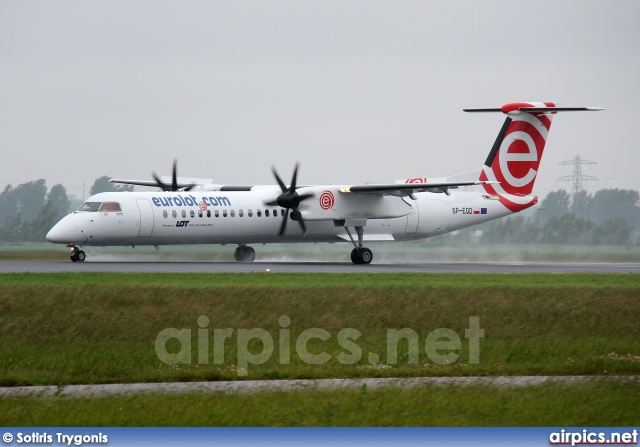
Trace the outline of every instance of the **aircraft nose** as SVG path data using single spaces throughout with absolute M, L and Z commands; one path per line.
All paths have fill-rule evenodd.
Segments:
M 65 243 L 68 242 L 64 240 L 64 232 L 62 226 L 63 225 L 57 224 L 47 233 L 46 237 L 47 241 L 54 243 Z

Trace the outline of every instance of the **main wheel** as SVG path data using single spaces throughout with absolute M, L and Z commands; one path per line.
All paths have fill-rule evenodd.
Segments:
M 354 249 L 351 253 L 351 259 L 354 264 L 370 264 L 373 258 L 372 251 L 369 249 L 364 247 L 359 249 Z
M 351 253 L 351 259 L 353 264 L 360 264 L 359 258 L 358 255 L 358 249 L 354 248 Z
M 86 257 L 86 255 L 84 251 L 80 250 L 76 252 L 76 256 L 78 261 L 83 262 L 85 261 Z
M 240 246 L 235 249 L 234 253 L 234 257 L 237 262 L 250 262 L 254 261 L 255 257 L 255 251 L 252 247 L 246 246 Z
M 255 251 L 252 247 L 248 246 L 246 246 L 245 248 L 244 246 L 243 262 L 253 262 L 255 259 L 255 255 L 256 255 Z
M 372 252 L 370 249 L 366 248 L 362 248 L 358 250 L 358 257 L 360 261 L 361 264 L 370 264 L 373 258 Z

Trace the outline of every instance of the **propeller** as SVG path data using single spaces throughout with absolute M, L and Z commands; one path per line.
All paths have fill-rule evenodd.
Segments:
M 165 191 L 170 191 L 174 192 L 180 190 L 186 191 L 190 191 L 196 184 L 192 184 L 179 188 L 177 180 L 177 160 L 174 159 L 173 163 L 172 176 L 172 180 L 171 184 L 166 184 L 159 178 L 155 172 L 152 172 L 152 176 L 156 182 L 158 187 Z
M 291 185 L 287 188 L 274 167 L 272 167 L 272 171 L 277 182 L 281 189 L 282 193 L 273 201 L 264 203 L 267 205 L 274 206 L 276 205 L 286 209 L 278 234 L 279 237 L 283 237 L 289 217 L 298 222 L 305 236 L 307 233 L 307 229 L 303 217 L 298 209 L 299 203 L 314 196 L 312 193 L 300 194 L 296 193 L 297 175 L 299 163 L 296 163 L 291 181 Z

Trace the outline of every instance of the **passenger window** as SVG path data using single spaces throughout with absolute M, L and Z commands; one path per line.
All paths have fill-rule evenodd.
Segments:
M 225 217 L 226 219 L 227 215 L 227 210 L 223 210 L 223 217 Z
M 198 215 L 201 219 L 203 217 L 203 213 L 202 210 L 200 210 L 198 211 Z
M 195 217 L 195 213 L 194 210 L 191 210 L 190 213 L 190 217 L 193 218 Z
M 250 208 L 248 211 L 248 217 L 252 217 L 252 211 Z
M 211 211 L 209 210 L 207 210 L 207 217 L 210 218 L 211 216 Z
M 244 214 L 242 209 L 240 209 L 239 212 L 239 217 L 243 217 Z
M 278 209 L 274 209 L 276 210 L 273 210 L 273 214 L 275 218 L 276 217 L 278 216 Z
M 257 211 L 257 217 L 261 217 L 262 212 L 261 211 L 259 208 Z
M 215 210 L 215 217 L 218 218 L 219 216 L 219 211 L 217 210 Z
M 163 217 L 166 218 L 168 217 L 168 213 L 167 210 L 163 210 Z
M 175 218 L 177 217 L 177 213 L 176 210 L 172 210 L 172 217 Z
M 233 210 L 230 211 L 230 216 L 233 217 L 235 217 L 235 211 Z
M 181 212 L 182 217 L 185 218 L 186 216 L 186 212 L 187 211 L 183 210 Z
M 265 217 L 269 217 L 269 211 L 267 208 L 265 211 Z

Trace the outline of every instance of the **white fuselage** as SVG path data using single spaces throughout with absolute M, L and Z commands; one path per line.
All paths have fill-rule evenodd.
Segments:
M 278 189 L 264 188 L 250 191 L 120 192 L 101 193 L 90 197 L 85 204 L 95 204 L 95 210 L 87 211 L 78 210 L 68 215 L 52 228 L 46 237 L 50 242 L 89 246 L 164 245 L 189 244 L 235 244 L 317 242 L 350 242 L 346 228 L 364 227 L 363 242 L 413 240 L 431 237 L 511 214 L 497 199 L 484 192 L 466 191 L 462 189 L 452 190 L 449 196 L 443 193 L 416 193 L 415 198 L 361 194 L 344 194 L 335 186 L 310 187 L 317 196 L 300 204 L 299 208 L 306 222 L 308 233 L 304 236 L 297 222 L 289 220 L 284 237 L 277 237 L 285 209 L 265 205 L 277 195 Z M 320 201 L 321 191 L 333 191 L 336 202 L 328 209 L 323 208 Z

